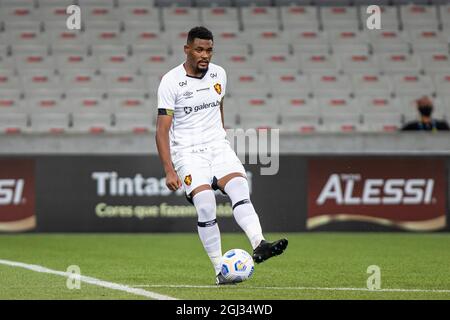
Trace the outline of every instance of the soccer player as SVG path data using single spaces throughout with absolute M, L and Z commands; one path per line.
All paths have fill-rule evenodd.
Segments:
M 216 218 L 216 201 L 214 191 L 218 189 L 229 196 L 232 203 L 233 215 L 240 227 L 244 230 L 253 248 L 253 258 L 257 264 L 283 252 L 288 244 L 287 238 L 268 243 L 263 236 L 259 218 L 250 200 L 249 189 L 245 169 L 226 138 L 223 119 L 224 100 L 227 84 L 227 77 L 224 68 L 210 62 L 213 52 L 213 34 L 204 27 L 195 27 L 189 31 L 184 50 L 187 60 L 163 75 L 158 91 L 158 109 L 156 141 L 158 151 L 166 176 L 166 185 L 172 192 L 183 186 L 188 200 L 195 206 L 198 216 L 198 231 L 200 239 L 214 267 L 216 275 L 216 285 L 231 284 L 221 273 L 221 260 L 222 254 L 220 233 Z

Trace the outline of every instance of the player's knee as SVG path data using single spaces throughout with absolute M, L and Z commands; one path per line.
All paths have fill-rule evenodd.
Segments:
M 193 200 L 198 216 L 198 222 L 205 222 L 214 220 L 216 217 L 216 204 L 215 199 L 214 192 L 210 190 L 206 190 L 194 195 Z
M 250 197 L 249 192 L 249 187 L 247 179 L 241 176 L 239 176 L 231 179 L 225 186 L 225 191 L 229 196 L 233 203 Z

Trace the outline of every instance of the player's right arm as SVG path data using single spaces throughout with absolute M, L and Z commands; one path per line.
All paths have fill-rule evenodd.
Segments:
M 173 191 L 177 190 L 181 186 L 181 182 L 173 166 L 170 154 L 169 136 L 169 132 L 172 122 L 172 115 L 163 115 L 159 114 L 157 118 L 156 131 L 156 143 L 160 159 L 162 163 L 166 176 L 166 184 L 169 189 Z
M 156 142 L 157 148 L 166 176 L 166 184 L 169 189 L 173 191 L 177 190 L 182 184 L 173 166 L 170 152 L 169 133 L 172 123 L 174 114 L 175 98 L 174 94 L 171 89 L 170 83 L 163 78 L 158 89 L 158 114 L 156 126 Z

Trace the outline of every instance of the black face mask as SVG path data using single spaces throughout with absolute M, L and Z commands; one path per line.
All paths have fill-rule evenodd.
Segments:
M 434 108 L 430 105 L 423 105 L 425 106 L 420 106 L 419 109 L 420 114 L 425 117 L 430 117 L 433 109 Z

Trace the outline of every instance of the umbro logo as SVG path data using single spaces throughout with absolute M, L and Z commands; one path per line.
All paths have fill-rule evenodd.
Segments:
M 185 97 L 189 97 L 193 95 L 193 92 L 188 91 L 184 93 L 183 96 Z

